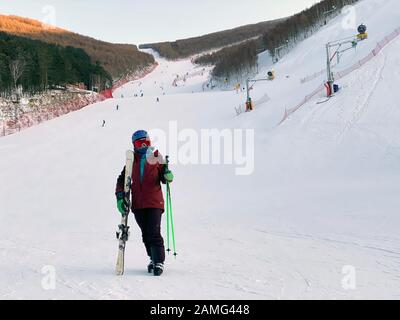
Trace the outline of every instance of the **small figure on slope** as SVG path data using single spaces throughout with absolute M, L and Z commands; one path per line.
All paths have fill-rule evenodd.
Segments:
M 150 262 L 148 266 L 148 272 L 158 276 L 162 274 L 164 269 L 165 253 L 164 241 L 161 232 L 161 219 L 165 209 L 161 183 L 172 183 L 174 177 L 172 173 L 168 168 L 161 154 L 151 146 L 151 142 L 148 134 L 145 130 L 141 130 L 134 133 L 132 139 L 135 154 L 132 172 L 132 180 L 131 209 L 134 214 L 136 221 L 142 232 L 142 237 L 147 253 L 150 258 Z M 125 167 L 117 180 L 116 188 L 117 206 L 121 214 L 124 214 L 127 210 L 124 198 L 124 187 Z

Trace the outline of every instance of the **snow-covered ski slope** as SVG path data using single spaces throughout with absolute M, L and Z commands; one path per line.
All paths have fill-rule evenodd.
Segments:
M 171 86 L 175 76 L 198 71 L 189 61 L 167 62 L 159 58 L 160 66 L 144 79 L 126 85 L 114 94 L 118 98 L 99 103 L 0 140 L 0 299 L 7 299 L 245 299 L 317 299 L 400 298 L 400 215 L 400 112 L 397 85 L 400 79 L 400 39 L 395 40 L 366 65 L 340 81 L 342 91 L 325 104 L 315 104 L 324 97 L 316 97 L 277 128 L 285 109 L 293 106 L 323 81 L 323 77 L 301 85 L 300 79 L 324 68 L 324 43 L 353 34 L 354 30 L 342 29 L 342 16 L 332 21 L 318 33 L 299 45 L 275 66 L 277 78 L 274 82 L 258 83 L 251 92 L 254 100 L 268 93 L 271 99 L 253 112 L 236 116 L 234 108 L 244 102 L 245 95 L 234 92 L 201 92 L 208 75 L 193 77 L 177 87 Z M 115 206 L 114 191 L 115 181 L 124 163 L 125 150 L 130 147 L 130 136 L 134 130 L 160 128 L 167 132 L 171 121 L 177 121 L 178 129 L 255 129 L 255 170 L 251 176 L 235 176 L 235 165 L 186 165 L 179 163 L 171 165 L 176 177 L 172 190 L 178 258 L 167 257 L 165 274 L 159 279 L 145 273 L 147 262 L 139 231 L 131 218 L 131 239 L 127 244 L 125 276 L 114 276 L 117 248 L 115 231 L 120 219 Z M 368 25 L 370 38 L 359 46 L 356 52 L 347 52 L 337 70 L 361 59 L 386 35 L 396 29 L 400 3 L 396 0 L 364 0 L 355 6 L 356 22 Z M 56 286 L 49 291 L 49 270 L 55 271 Z M 260 77 L 271 67 L 263 55 Z M 170 147 L 160 146 L 161 153 L 171 153 Z M 132 97 L 141 91 L 145 94 L 143 98 Z M 100 127 L 104 119 L 107 127 Z
M 143 97 L 148 97 L 161 98 L 165 95 L 169 95 L 196 92 L 203 92 L 203 87 L 205 90 L 211 67 L 201 67 L 192 63 L 190 59 L 183 59 L 173 63 L 161 58 L 158 53 L 150 49 L 147 49 L 142 51 L 144 51 L 155 56 L 159 65 L 151 74 L 147 76 L 145 80 L 140 80 L 131 82 L 113 92 L 113 96 L 116 98 L 134 98 L 136 94 L 139 98 L 143 93 Z

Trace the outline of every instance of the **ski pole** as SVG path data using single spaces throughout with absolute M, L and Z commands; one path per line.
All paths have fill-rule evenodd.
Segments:
M 176 257 L 177 255 L 176 250 L 176 246 L 174 230 L 174 224 L 172 210 L 172 205 L 171 196 L 170 185 L 167 181 L 166 185 L 167 193 L 166 191 L 167 203 L 167 236 L 168 250 L 167 248 L 168 253 L 171 251 L 170 246 L 170 232 L 171 230 L 173 244 L 174 252 L 174 256 Z M 166 168 L 169 169 L 169 156 L 166 156 Z
M 166 201 L 166 205 L 167 223 L 167 249 L 168 255 L 171 251 L 170 246 L 170 236 L 169 231 L 170 233 L 169 215 L 170 208 L 169 204 L 169 200 L 168 193 L 167 194 Z
M 170 186 L 168 182 L 167 184 L 167 191 L 169 200 L 170 212 L 170 218 L 172 238 L 173 243 L 174 253 L 175 259 L 177 255 L 176 249 L 176 245 L 174 229 L 174 223 L 172 209 L 172 202 L 171 197 Z
M 168 255 L 171 251 L 170 246 L 170 225 L 169 221 L 170 219 L 169 215 L 170 209 L 168 193 L 168 189 L 166 187 L 166 212 L 167 218 L 166 216 L 167 222 L 167 249 Z M 169 157 L 170 156 L 166 156 L 166 167 L 168 170 Z

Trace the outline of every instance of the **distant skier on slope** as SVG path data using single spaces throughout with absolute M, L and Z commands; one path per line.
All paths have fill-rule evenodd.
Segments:
M 164 212 L 164 200 L 161 187 L 161 183 L 172 183 L 174 177 L 172 173 L 168 168 L 161 154 L 151 146 L 151 142 L 148 133 L 141 129 L 133 134 L 132 139 L 135 154 L 132 172 L 132 204 L 131 209 L 135 216 L 136 221 L 142 232 L 142 237 L 147 253 L 150 258 L 150 262 L 148 266 L 148 272 L 158 276 L 162 274 L 164 269 L 165 253 L 164 241 L 161 234 L 161 219 Z M 125 167 L 118 178 L 116 186 L 117 207 L 121 214 L 125 214 L 127 209 L 127 205 L 124 199 L 124 187 Z

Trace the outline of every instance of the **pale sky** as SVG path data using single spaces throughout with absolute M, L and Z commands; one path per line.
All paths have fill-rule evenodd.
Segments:
M 141 44 L 150 42 L 171 41 L 196 36 L 258 22 L 284 17 L 298 12 L 319 1 L 313 0 L 175 0 L 83 0 L 0 0 L 0 13 L 17 15 L 31 18 L 46 22 L 72 31 L 106 41 L 113 42 Z

